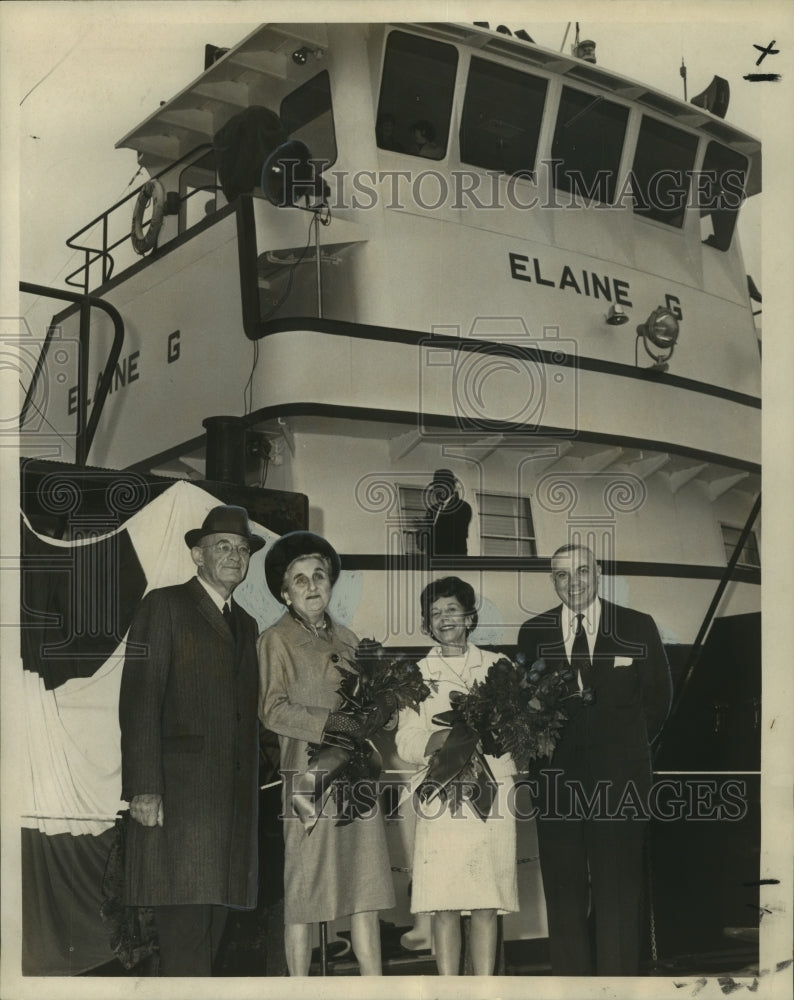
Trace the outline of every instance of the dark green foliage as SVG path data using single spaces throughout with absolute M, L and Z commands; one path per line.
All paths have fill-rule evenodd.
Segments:
M 503 656 L 490 667 L 484 680 L 473 684 L 469 693 L 455 696 L 453 706 L 480 738 L 484 752 L 497 756 L 507 752 L 512 757 L 519 771 L 525 771 L 532 760 L 551 755 L 562 727 L 567 717 L 559 703 L 566 696 L 569 671 L 552 669 L 540 659 L 529 670 Z

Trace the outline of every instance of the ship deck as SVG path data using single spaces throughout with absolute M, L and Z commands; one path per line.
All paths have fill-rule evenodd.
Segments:
M 754 980 L 760 974 L 757 930 L 746 928 L 743 934 L 725 935 L 725 948 L 709 951 L 652 956 L 647 955 L 641 966 L 641 978 L 675 979 L 677 986 L 682 980 L 712 978 L 736 980 Z M 246 914 L 237 914 L 230 920 L 217 962 L 215 975 L 229 978 L 286 976 L 286 972 L 278 956 L 273 957 L 274 945 L 280 941 L 280 934 L 272 926 L 281 914 L 278 904 L 270 910 L 265 908 Z M 401 945 L 399 937 L 411 928 L 382 921 L 383 972 L 385 976 L 413 977 L 437 975 L 435 960 L 429 948 L 410 952 Z M 507 977 L 551 977 L 552 973 L 548 951 L 548 938 L 503 942 L 499 948 L 497 975 Z M 359 975 L 357 963 L 343 934 L 329 944 L 327 970 L 328 977 L 354 977 Z M 141 976 L 154 973 L 154 969 L 141 967 L 126 972 L 118 962 L 113 962 L 85 974 L 91 977 Z M 310 976 L 322 976 L 320 950 L 314 949 Z M 277 966 L 268 971 L 268 960 Z

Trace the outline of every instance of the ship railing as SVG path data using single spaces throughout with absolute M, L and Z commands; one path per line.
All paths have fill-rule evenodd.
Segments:
M 97 296 L 86 293 L 81 294 L 47 286 L 20 281 L 19 288 L 21 292 L 55 299 L 80 305 L 79 346 L 77 382 L 76 414 L 75 465 L 85 465 L 113 379 L 115 369 L 120 357 L 125 335 L 123 319 L 117 309 Z M 86 387 L 88 383 L 88 365 L 90 342 L 90 314 L 93 307 L 105 312 L 111 319 L 114 329 L 113 341 L 100 378 L 90 414 L 88 410 Z M 20 431 L 23 431 L 46 361 L 47 354 L 57 329 L 52 323 L 48 329 L 20 413 Z
M 719 582 L 690 651 L 682 672 L 682 677 L 668 714 L 668 720 L 674 718 L 688 692 L 706 640 L 711 626 L 729 583 L 736 577 L 740 559 L 757 517 L 761 510 L 762 496 L 759 492 L 731 555 L 723 575 Z M 661 738 L 657 743 L 654 750 L 654 757 L 658 757 L 664 742 L 664 729 Z
M 131 236 L 130 228 L 119 238 L 109 242 L 110 218 L 115 212 L 136 198 L 147 181 L 107 209 L 66 240 L 66 247 L 84 253 L 83 263 L 64 279 L 65 284 L 80 289 L 85 296 L 89 292 L 92 267 L 101 261 L 101 285 L 112 278 L 115 267 L 115 260 L 112 252 L 130 240 Z M 156 180 L 171 172 L 177 167 L 189 160 L 195 159 L 197 155 L 212 148 L 212 143 L 201 143 L 179 159 L 170 163 L 159 172 L 150 176 L 149 180 Z M 94 246 L 86 242 L 76 242 L 87 233 L 91 232 L 97 225 L 101 225 L 101 246 Z M 205 189 L 197 188 L 184 197 L 179 196 L 181 206 L 191 197 Z

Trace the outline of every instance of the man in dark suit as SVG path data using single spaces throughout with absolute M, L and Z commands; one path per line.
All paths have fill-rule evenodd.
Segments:
M 122 758 L 122 797 L 131 803 L 125 855 L 125 901 L 128 905 L 154 907 L 160 945 L 160 974 L 168 976 L 209 976 L 229 909 L 255 907 L 257 882 L 258 724 L 258 668 L 255 643 L 258 630 L 255 620 L 230 599 L 233 591 L 246 576 L 250 555 L 264 545 L 264 539 L 251 533 L 245 509 L 223 505 L 210 511 L 201 527 L 185 533 L 198 575 L 184 584 L 154 590 L 145 596 L 131 626 L 121 684 L 119 710 Z
M 472 508 L 460 495 L 457 479 L 450 469 L 440 469 L 435 471 L 432 481 L 425 490 L 426 512 L 425 523 L 428 534 L 431 555 L 437 556 L 446 555 L 455 556 L 467 554 L 467 538 L 472 515 Z
M 575 669 L 563 707 L 569 716 L 548 766 L 536 774 L 540 860 L 547 908 L 552 969 L 555 975 L 638 975 L 644 839 L 648 823 L 647 798 L 652 782 L 650 746 L 668 714 L 672 690 L 666 654 L 652 617 L 598 597 L 600 570 L 591 549 L 578 545 L 565 545 L 551 559 L 552 583 L 563 604 L 522 624 L 517 645 L 528 667 L 541 658 L 550 666 Z M 595 970 L 588 931 L 588 895 L 595 917 Z

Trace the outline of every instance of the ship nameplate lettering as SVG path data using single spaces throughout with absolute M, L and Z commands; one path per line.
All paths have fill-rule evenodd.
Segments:
M 114 377 L 111 382 L 108 391 L 108 395 L 140 379 L 140 371 L 138 366 L 140 351 L 136 350 L 119 359 L 115 367 Z M 77 385 L 69 387 L 67 411 L 68 415 L 76 414 L 78 404 Z M 103 375 L 103 371 L 101 369 L 97 374 L 94 395 L 98 393 Z M 86 406 L 91 406 L 92 398 L 86 397 Z
M 630 298 L 630 285 L 628 281 L 616 278 L 585 269 L 574 268 L 566 264 L 560 269 L 552 269 L 538 258 L 514 252 L 508 254 L 511 278 L 563 291 L 571 290 L 577 294 L 597 299 L 602 298 L 609 302 L 632 308 L 633 304 Z

